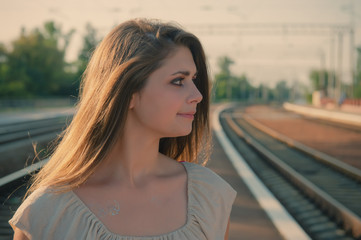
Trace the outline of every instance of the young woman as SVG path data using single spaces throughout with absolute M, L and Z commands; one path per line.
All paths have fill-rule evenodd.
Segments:
M 34 178 L 28 196 L 10 221 L 15 232 L 14 239 L 111 239 L 131 240 L 140 239 L 146 240 L 185 239 L 227 239 L 230 212 L 236 193 L 227 183 L 211 171 L 197 163 L 203 163 L 200 154 L 209 141 L 209 83 L 204 52 L 199 40 L 193 35 L 174 25 L 142 19 L 135 19 L 121 24 L 108 34 L 96 49 L 84 74 L 77 112 L 50 160 Z

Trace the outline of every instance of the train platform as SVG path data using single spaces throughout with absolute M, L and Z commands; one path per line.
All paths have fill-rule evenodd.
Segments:
M 335 108 L 331 109 L 319 107 L 308 105 L 303 105 L 288 103 L 287 102 L 282 105 L 286 110 L 290 111 L 307 116 L 322 119 L 339 123 L 346 124 L 354 126 L 361 128 L 361 107 L 347 108 Z
M 287 111 L 280 108 L 273 108 L 269 106 L 261 105 L 248 106 L 242 111 L 245 118 L 253 125 L 260 124 L 274 132 L 279 136 L 285 136 L 295 142 L 300 143 L 306 146 L 328 155 L 336 159 L 346 163 L 358 169 L 361 169 L 361 164 L 360 160 L 361 152 L 361 127 L 347 125 L 321 120 L 315 117 L 309 118 L 294 112 Z M 354 114 L 351 116 L 358 116 L 361 122 L 361 115 Z

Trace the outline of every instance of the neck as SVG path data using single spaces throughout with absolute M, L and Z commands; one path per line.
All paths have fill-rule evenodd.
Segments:
M 104 181 L 109 182 L 118 183 L 120 182 L 129 186 L 130 187 L 136 187 L 137 185 L 141 185 L 151 177 L 159 173 L 161 164 L 159 162 L 162 156 L 159 152 L 159 142 L 160 138 L 149 132 L 147 132 L 137 126 L 132 126 L 132 121 L 127 121 L 122 135 L 118 140 L 113 148 L 103 163 L 105 163 L 100 165 L 95 174 L 95 179 L 102 182 Z
M 119 146 L 116 159 L 119 165 L 121 172 L 121 174 L 129 180 L 129 183 L 134 183 L 138 180 L 141 181 L 141 179 L 155 173 L 158 164 L 159 158 L 159 140 L 150 141 L 147 139 L 142 140 L 133 136 L 133 140 L 128 138 L 124 141 L 122 141 L 117 145 Z

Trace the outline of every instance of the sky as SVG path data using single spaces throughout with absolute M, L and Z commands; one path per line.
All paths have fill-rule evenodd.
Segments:
M 219 70 L 217 64 L 219 57 L 226 56 L 230 57 L 234 62 L 231 69 L 234 74 L 238 75 L 245 74 L 255 86 L 261 83 L 272 87 L 277 81 L 286 80 L 290 86 L 300 83 L 309 84 L 309 70 L 323 67 L 339 71 L 344 82 L 350 82 L 351 70 L 351 40 L 349 31 L 343 31 L 342 38 L 332 30 L 336 26 L 350 27 L 353 18 L 354 33 L 354 47 L 361 46 L 361 1 L 357 0 L 184 0 L 180 1 L 164 0 L 34 0 L 0 0 L 0 42 L 10 46 L 11 41 L 18 37 L 23 26 L 28 30 L 37 27 L 41 27 L 45 21 L 53 20 L 66 32 L 72 29 L 76 30 L 69 47 L 68 53 L 66 57 L 69 62 L 75 60 L 79 50 L 86 23 L 91 23 L 98 31 L 99 37 L 103 37 L 116 25 L 128 19 L 139 17 L 155 18 L 167 21 L 175 21 L 199 37 L 204 46 L 212 75 L 216 74 Z M 352 58 L 357 59 L 354 52 Z

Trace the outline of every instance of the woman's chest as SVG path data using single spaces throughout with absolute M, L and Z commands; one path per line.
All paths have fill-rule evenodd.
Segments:
M 161 235 L 178 229 L 187 223 L 187 206 L 188 202 L 187 193 L 186 178 L 185 181 L 169 181 L 138 189 L 123 187 L 119 188 L 94 189 L 91 191 L 78 191 L 78 195 L 89 209 L 101 222 L 109 231 L 124 236 L 140 236 Z
M 186 196 L 177 192 L 173 192 L 172 194 L 164 196 L 160 195 L 150 196 L 145 195 L 136 197 L 132 196 L 128 196 L 118 201 L 109 202 L 109 204 L 105 209 L 105 214 L 100 218 L 104 225 L 111 231 L 120 235 L 135 236 L 159 235 L 173 231 L 185 225 L 187 220 L 187 203 Z

